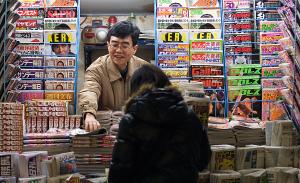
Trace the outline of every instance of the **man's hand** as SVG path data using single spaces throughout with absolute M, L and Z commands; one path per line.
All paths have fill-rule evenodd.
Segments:
M 96 120 L 94 115 L 90 113 L 87 113 L 84 121 L 85 130 L 90 132 L 93 131 L 94 131 L 100 128 L 101 127 L 100 122 Z

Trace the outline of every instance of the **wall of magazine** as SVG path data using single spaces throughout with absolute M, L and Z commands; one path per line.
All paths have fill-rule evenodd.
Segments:
M 12 16 L 20 17 L 13 26 L 13 30 L 11 34 L 7 35 L 7 39 L 15 43 L 13 47 L 9 47 L 5 52 L 6 64 L 5 70 L 6 76 L 4 87 L 4 91 L 2 95 L 2 101 L 16 101 L 23 102 L 34 99 L 48 99 L 69 100 L 72 104 L 76 103 L 76 76 L 79 40 L 77 40 L 79 33 L 79 24 L 79 2 L 74 0 L 69 1 L 57 0 L 34 1 L 30 0 L 19 0 L 21 3 Z
M 299 105 L 290 104 L 286 101 L 300 101 L 298 95 L 300 87 L 296 84 L 300 81 L 297 57 L 299 61 L 299 9 L 296 5 L 300 1 L 288 0 L 225 0 L 221 1 L 207 0 L 156 0 L 155 7 L 157 36 L 156 49 L 156 59 L 158 66 L 162 68 L 172 80 L 177 79 L 189 81 L 199 81 L 203 82 L 205 93 L 210 96 L 212 103 L 212 109 L 209 115 L 222 117 L 268 120 L 286 119 L 291 117 L 287 106 L 291 106 L 293 112 L 300 116 Z

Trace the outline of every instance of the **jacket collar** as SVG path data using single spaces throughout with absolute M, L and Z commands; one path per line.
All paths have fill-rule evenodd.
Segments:
M 113 82 L 117 80 L 122 79 L 122 77 L 119 70 L 118 70 L 117 66 L 113 62 L 109 56 L 108 54 L 106 58 L 106 62 L 109 78 L 111 83 L 112 82 Z M 126 80 L 129 80 L 133 74 L 135 70 L 134 64 L 134 60 L 135 60 L 133 56 L 128 63 L 128 74 L 127 72 Z

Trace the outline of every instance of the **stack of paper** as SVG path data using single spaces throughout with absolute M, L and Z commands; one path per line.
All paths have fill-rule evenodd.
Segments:
M 213 145 L 212 147 L 211 145 L 212 155 L 210 164 L 210 168 L 211 172 L 217 171 L 220 170 L 234 170 L 235 168 L 235 163 L 236 151 L 234 146 L 228 145 Z
M 236 145 L 236 140 L 233 131 L 230 129 L 222 129 L 212 128 L 210 127 L 209 126 L 207 134 L 208 133 L 209 142 L 211 145 L 226 144 L 232 145 Z
M 289 120 L 282 120 L 280 121 L 275 121 L 272 130 L 271 142 L 271 146 L 293 146 L 297 145 L 297 137 L 298 139 L 297 133 L 293 125 L 293 122 Z
M 226 182 L 235 183 L 240 183 L 240 177 L 241 177 L 240 173 L 232 170 L 222 170 L 224 171 L 219 171 L 211 174 L 210 177 L 210 183 L 228 183 Z
M 281 147 L 265 146 L 265 166 L 266 168 L 273 167 L 293 167 L 294 165 L 294 159 L 295 147 Z
M 242 147 L 249 144 L 261 145 L 265 145 L 265 135 L 264 131 L 260 128 L 256 128 L 241 126 L 234 126 L 233 129 L 235 136 L 236 136 L 237 144 L 238 147 Z
M 267 174 L 265 169 L 243 169 L 245 170 L 240 170 L 239 172 L 241 175 L 241 182 L 246 183 L 261 183 L 266 182 L 267 178 Z
M 236 169 L 239 170 L 243 169 L 260 168 L 264 168 L 264 155 L 265 157 L 264 147 L 258 146 L 248 146 L 246 147 L 241 147 L 237 148 L 236 157 Z

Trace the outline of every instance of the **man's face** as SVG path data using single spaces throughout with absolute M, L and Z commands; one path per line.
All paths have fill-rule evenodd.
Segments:
M 70 46 L 72 45 L 69 44 L 56 44 L 51 46 L 53 46 L 53 52 L 57 55 L 64 55 L 64 56 L 69 54 L 70 50 Z
M 112 61 L 116 64 L 119 69 L 124 70 L 126 67 L 127 63 L 136 52 L 138 46 L 137 45 L 133 46 L 132 40 L 131 36 L 125 37 L 124 39 L 112 36 L 111 37 L 109 42 L 107 42 L 108 46 L 108 51 Z

